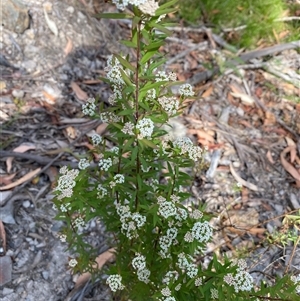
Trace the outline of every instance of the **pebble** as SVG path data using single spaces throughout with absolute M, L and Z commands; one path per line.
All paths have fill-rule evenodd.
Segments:
M 49 272 L 47 271 L 43 271 L 42 273 L 42 277 L 46 280 L 50 279 L 49 278 Z
M 2 291 L 3 296 L 6 296 L 13 293 L 15 291 L 12 289 L 4 287 Z
M 25 208 L 29 208 L 31 206 L 31 202 L 28 200 L 24 201 L 23 200 L 22 206 Z
M 70 6 L 65 10 L 71 14 L 73 14 L 75 10 L 74 7 Z

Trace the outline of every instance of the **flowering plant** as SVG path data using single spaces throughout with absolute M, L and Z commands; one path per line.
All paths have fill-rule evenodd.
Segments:
M 129 18 L 132 22 L 132 31 L 131 40 L 121 42 L 135 51 L 135 61 L 131 63 L 129 57 L 116 54 L 108 58 L 106 70 L 108 76 L 103 80 L 110 84 L 112 93 L 109 99 L 110 107 L 106 109 L 101 108 L 98 114 L 95 99 L 89 99 L 82 108 L 84 114 L 97 118 L 108 124 L 109 140 L 114 146 L 109 149 L 106 138 L 95 134 L 91 138 L 94 148 L 92 152 L 97 153 L 100 159 L 96 168 L 90 166 L 92 155 L 80 160 L 78 169 L 70 170 L 66 167 L 61 168 L 57 188 L 57 196 L 54 202 L 59 211 L 57 218 L 66 222 L 60 238 L 67 241 L 75 256 L 69 262 L 74 271 L 95 271 L 92 266 L 98 251 L 86 242 L 83 229 L 86 223 L 95 218 L 99 218 L 105 225 L 107 231 L 112 234 L 110 243 L 116 250 L 116 263 L 110 267 L 106 281 L 112 292 L 122 300 L 159 300 L 164 301 L 187 300 L 252 300 L 277 298 L 284 295 L 284 289 L 288 282 L 279 284 L 279 292 L 263 287 L 259 290 L 254 290 L 253 279 L 247 271 L 247 265 L 243 259 L 234 263 L 225 258 L 222 264 L 215 255 L 206 267 L 201 259 L 212 236 L 213 230 L 209 222 L 210 216 L 194 205 L 183 205 L 191 196 L 188 189 L 192 178 L 186 171 L 201 162 L 203 156 L 201 148 L 185 137 L 174 138 L 167 134 L 171 119 L 179 115 L 184 107 L 185 97 L 193 97 L 194 93 L 190 85 L 176 82 L 176 75 L 159 70 L 165 61 L 159 51 L 169 33 L 164 20 L 165 14 L 175 11 L 176 0 L 169 1 L 160 6 L 153 0 L 112 0 L 121 11 L 130 3 L 133 7 L 132 13 L 108 14 L 102 17 L 119 18 Z M 172 85 L 179 85 L 178 95 L 174 95 L 171 91 Z M 290 290 L 289 300 L 296 300 L 296 294 Z M 295 286 L 295 282 L 289 282 Z

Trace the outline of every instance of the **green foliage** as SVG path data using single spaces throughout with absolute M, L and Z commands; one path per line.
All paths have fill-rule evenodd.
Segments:
M 113 56 L 108 59 L 107 78 L 112 89 L 112 94 L 109 100 L 111 106 L 97 115 L 95 99 L 90 99 L 83 106 L 83 113 L 108 123 L 109 137 L 92 136 L 93 150 L 87 154 L 87 159 L 81 159 L 77 169 L 69 170 L 64 166 L 60 171 L 61 175 L 56 190 L 57 196 L 54 202 L 58 210 L 57 218 L 65 223 L 61 238 L 65 238 L 74 256 L 69 263 L 75 272 L 98 272 L 92 268 L 98 252 L 87 242 L 84 227 L 91 219 L 99 219 L 111 235 L 110 245 L 116 249 L 116 262 L 109 269 L 107 283 L 118 299 L 137 301 L 151 300 L 172 301 L 180 300 L 205 301 L 216 299 L 224 301 L 255 300 L 264 300 L 266 296 L 278 300 L 296 300 L 297 295 L 295 289 L 288 276 L 278 280 L 272 287 L 262 285 L 260 289 L 255 289 L 245 261 L 241 260 L 233 262 L 224 257 L 223 263 L 214 255 L 207 268 L 201 260 L 196 265 L 195 260 L 201 258 L 212 235 L 213 230 L 209 223 L 211 216 L 205 213 L 203 208 L 196 208 L 192 205 L 184 206 L 183 202 L 189 202 L 190 195 L 189 188 L 192 178 L 190 174 L 194 167 L 201 164 L 203 155 L 202 150 L 187 138 L 172 139 L 166 135 L 168 131 L 163 127 L 168 125 L 169 119 L 179 114 L 185 97 L 194 95 L 191 85 L 183 84 L 180 88 L 178 97 L 172 94 L 170 86 L 177 83 L 175 74 L 154 70 L 164 63 L 158 50 L 169 31 L 165 29 L 166 25 L 160 15 L 175 10 L 171 7 L 177 3 L 173 0 L 167 3 L 150 16 L 139 7 L 133 6 L 133 13 L 129 17 L 132 22 L 132 37 L 127 45 L 134 50 L 136 61 L 129 64 L 129 58 L 119 54 Z M 97 168 L 89 166 L 95 153 L 100 157 Z M 113 148 L 107 148 L 106 138 L 115 144 Z M 115 18 L 119 15 L 109 15 Z
M 180 15 L 187 23 L 198 24 L 202 22 L 213 26 L 218 33 L 221 28 L 236 28 L 240 26 L 245 26 L 243 30 L 231 31 L 227 37 L 230 42 L 241 47 L 255 48 L 257 42 L 262 39 L 268 42 L 276 42 L 277 37 L 284 31 L 289 31 L 289 35 L 284 38 L 286 41 L 299 39 L 300 32 L 299 27 L 299 21 L 286 23 L 278 20 L 285 17 L 289 7 L 291 16 L 296 9 L 295 6 L 283 0 L 258 0 L 246 1 L 232 0 L 222 1 L 200 0 L 180 0 Z

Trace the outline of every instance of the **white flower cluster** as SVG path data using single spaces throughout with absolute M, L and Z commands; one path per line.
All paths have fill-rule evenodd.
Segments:
M 163 109 L 169 115 L 167 116 L 172 116 L 176 114 L 179 108 L 179 102 L 176 97 L 169 97 L 163 96 L 159 98 L 158 97 L 158 101 L 161 106 Z
M 81 170 L 83 170 L 87 168 L 87 166 L 88 168 L 90 164 L 86 158 L 83 158 L 82 160 L 81 158 L 78 164 L 78 168 Z
M 111 152 L 116 155 L 120 154 L 119 153 L 119 147 L 115 146 L 111 148 L 110 151 Z
M 146 95 L 146 99 L 147 101 L 151 101 L 156 98 L 156 91 L 153 87 L 152 89 L 148 90 Z
M 98 145 L 102 142 L 102 138 L 101 136 L 97 134 L 93 134 L 91 138 L 92 140 L 92 142 L 94 146 Z
M 154 128 L 154 124 L 152 120 L 148 118 L 143 118 L 138 121 L 136 127 L 139 131 L 138 139 L 142 139 L 144 138 L 151 139 L 151 136 L 153 132 Z
M 121 228 L 121 232 L 125 235 L 130 239 L 139 237 L 138 236 L 137 229 L 139 229 L 144 225 L 146 221 L 146 217 L 137 212 L 133 213 L 131 213 L 130 208 L 128 205 L 123 205 L 117 204 L 115 205 L 116 207 L 117 213 L 119 216 L 122 224 Z
M 298 284 L 296 287 L 296 291 L 299 295 L 300 293 L 300 274 L 297 276 L 291 276 L 291 280 L 296 284 Z
M 125 178 L 124 175 L 120 174 L 116 174 L 114 177 L 114 179 L 117 184 L 121 184 L 125 182 Z
M 177 264 L 180 269 L 186 270 L 187 275 L 191 278 L 195 278 L 198 273 L 198 269 L 196 265 L 193 263 L 188 262 L 192 260 L 193 260 L 192 256 L 184 254 L 185 253 L 181 253 L 178 255 L 178 259 Z M 189 260 L 186 258 L 189 257 Z
M 117 275 L 111 275 L 107 278 L 106 283 L 107 284 L 108 284 L 111 290 L 111 291 L 116 292 L 118 290 L 123 290 L 124 288 L 124 286 L 121 281 L 122 281 L 122 277 L 120 275 L 116 274 Z
M 134 135 L 133 128 L 134 130 L 134 124 L 130 122 L 126 122 L 124 125 L 123 129 L 121 130 L 124 134 L 133 135 Z
M 155 13 L 156 11 L 159 7 L 158 3 L 153 0 L 149 0 L 145 1 L 143 2 L 145 3 L 138 5 L 138 7 L 143 13 L 151 16 L 155 16 Z
M 132 263 L 133 268 L 136 270 L 137 270 L 137 275 L 139 280 L 146 283 L 146 284 L 150 282 L 149 281 L 150 272 L 146 267 L 146 260 L 145 256 L 144 256 L 139 253 L 137 253 L 135 258 L 133 258 Z
M 79 170 L 78 169 L 68 170 L 69 169 L 65 166 L 60 169 L 60 174 L 62 174 L 62 176 L 60 176 L 58 180 L 58 184 L 55 190 L 60 191 L 61 194 L 56 198 L 59 200 L 60 200 L 66 197 L 71 197 L 73 193 L 73 187 L 75 187 L 76 183 L 75 179 L 78 175 L 79 174 Z
M 177 229 L 173 227 L 174 228 L 170 228 L 167 230 L 167 234 L 160 237 L 159 240 L 159 244 L 161 249 L 160 254 L 162 258 L 166 258 L 170 255 L 168 255 L 168 250 L 171 245 L 174 244 L 174 245 L 178 243 L 176 239 L 178 232 L 178 230 Z
M 89 98 L 86 103 L 82 105 L 82 111 L 84 115 L 93 116 L 95 115 L 95 108 L 96 110 L 95 99 L 93 98 Z
M 111 158 L 106 158 L 108 159 L 101 159 L 98 164 L 98 167 L 99 165 L 100 170 L 108 171 L 108 170 L 113 164 L 113 163 Z
M 173 142 L 174 146 L 180 148 L 181 150 L 181 154 L 188 154 L 188 155 L 191 160 L 198 161 L 202 156 L 202 149 L 198 146 L 194 146 L 192 141 L 189 138 L 185 137 L 183 137 L 178 138 Z
M 80 227 L 84 227 L 85 225 L 85 223 L 83 219 L 81 218 L 83 217 L 78 217 L 74 220 L 73 225 L 78 228 Z
M 106 194 L 107 196 L 107 189 L 105 188 L 100 184 L 98 184 L 97 189 L 97 198 L 103 198 Z
M 244 291 L 250 291 L 253 287 L 253 279 L 251 275 L 246 271 L 247 265 L 246 261 L 241 259 L 240 258 L 237 262 L 238 267 L 237 269 L 237 273 L 234 275 L 230 273 L 224 276 L 224 281 L 231 286 L 234 286 L 235 292 Z M 233 262 L 233 265 L 235 265 L 235 262 Z
M 100 119 L 103 121 L 101 122 L 107 123 L 114 122 L 118 122 L 122 119 L 114 113 L 109 111 L 106 112 L 104 112 L 100 113 Z
M 58 235 L 61 242 L 64 243 L 66 242 L 67 236 L 64 234 L 60 234 Z
M 192 86 L 189 84 L 183 84 L 179 89 L 179 94 L 182 96 L 193 96 L 194 94 L 194 92 L 192 90 Z
M 133 5 L 137 6 L 142 4 L 148 0 L 112 0 L 112 3 L 116 4 L 117 8 L 121 10 L 124 10 L 126 6 L 130 4 Z
M 215 288 L 211 288 L 210 291 L 212 300 L 213 298 L 214 300 L 219 298 L 218 290 Z
M 166 73 L 165 71 L 158 71 L 155 77 L 156 77 L 155 80 L 157 82 L 165 81 L 169 81 L 169 77 Z
M 196 222 L 193 226 L 191 231 L 193 238 L 199 241 L 200 242 L 207 242 L 209 241 L 213 234 L 212 228 L 207 221 L 203 221 L 205 222 Z
M 176 81 L 177 80 L 177 76 L 176 73 L 172 72 L 169 72 L 168 77 L 170 81 Z
M 168 285 L 172 282 L 174 282 L 178 280 L 179 274 L 177 271 L 168 271 L 164 277 L 162 281 L 163 283 Z
M 77 260 L 73 258 L 69 260 L 69 266 L 73 268 L 74 267 L 78 264 Z

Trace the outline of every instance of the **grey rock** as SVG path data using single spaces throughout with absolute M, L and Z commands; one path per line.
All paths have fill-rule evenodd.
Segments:
M 19 0 L 3 0 L 1 6 L 2 10 L 1 19 L 1 24 L 3 24 L 4 28 L 17 33 L 22 33 L 29 27 L 30 23 L 30 19 L 28 13 L 28 8 Z

